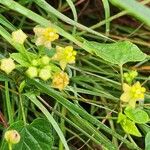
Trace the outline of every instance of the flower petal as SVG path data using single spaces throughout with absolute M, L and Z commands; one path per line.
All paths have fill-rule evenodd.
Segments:
M 43 44 L 45 41 L 43 37 L 41 36 L 37 38 L 35 42 L 36 45 L 38 46 L 43 45 Z
M 130 98 L 130 94 L 127 92 L 125 92 L 121 95 L 120 100 L 123 102 L 129 102 Z
M 60 65 L 63 70 L 66 68 L 67 62 L 65 61 L 60 61 Z
M 123 91 L 126 92 L 130 91 L 131 88 L 128 84 L 124 83 L 123 86 Z
M 34 27 L 33 30 L 36 36 L 40 36 L 43 35 L 44 31 L 44 28 L 40 27 Z
M 131 99 L 128 104 L 130 107 L 135 108 L 136 102 L 135 100 Z

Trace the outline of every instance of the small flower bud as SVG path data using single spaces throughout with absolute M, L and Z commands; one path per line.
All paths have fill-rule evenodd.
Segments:
M 132 82 L 138 74 L 138 72 L 136 71 L 132 71 L 134 70 L 130 71 L 127 73 L 127 72 L 123 74 L 123 76 L 126 82 L 130 84 L 132 83 Z
M 27 37 L 27 36 L 20 28 L 19 30 L 12 32 L 12 39 L 16 42 L 20 44 L 23 44 Z
M 7 132 L 6 130 L 4 137 L 7 142 L 11 144 L 16 144 L 20 141 L 20 137 L 19 133 L 15 130 L 8 130 Z
M 48 65 L 50 60 L 50 58 L 49 57 L 45 55 L 45 57 L 44 55 L 41 59 L 41 63 L 44 65 Z
M 40 70 L 39 75 L 40 78 L 45 81 L 49 79 L 51 77 L 51 73 L 49 69 L 44 68 Z
M 29 67 L 26 72 L 27 76 L 30 78 L 34 78 L 38 76 L 38 71 L 36 67 Z
M 132 79 L 129 77 L 128 77 L 125 79 L 127 83 L 131 84 L 132 83 Z
M 124 73 L 123 76 L 125 78 L 126 78 L 130 75 L 128 73 Z
M 36 67 L 37 66 L 39 65 L 38 60 L 34 59 L 35 60 L 32 60 L 31 64 Z
M 138 72 L 136 71 L 132 71 L 129 73 L 132 79 L 133 79 L 138 76 Z
M 52 66 L 51 65 L 48 65 L 44 66 L 44 69 L 46 69 L 50 71 L 52 70 Z
M 15 65 L 14 60 L 13 60 L 10 58 L 5 58 L 1 60 L 1 64 L 0 69 L 4 71 L 4 72 L 8 74 L 12 72 L 12 70 L 14 70 L 16 66 Z

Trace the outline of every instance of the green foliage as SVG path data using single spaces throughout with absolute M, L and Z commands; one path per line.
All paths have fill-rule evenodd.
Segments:
M 12 58 L 18 63 L 22 66 L 25 67 L 29 67 L 30 65 L 30 63 L 28 61 L 22 54 L 18 53 L 13 53 L 9 56 Z
M 106 132 L 110 134 L 114 134 L 112 135 L 114 136 L 122 141 L 122 140 L 127 144 L 128 144 L 129 147 L 135 147 L 135 145 L 133 145 L 129 142 L 123 138 L 118 134 L 116 133 L 105 125 L 97 120 L 96 118 L 89 114 L 84 110 L 80 107 L 76 106 L 78 105 L 73 104 L 66 99 L 60 95 L 60 93 L 54 90 L 45 84 L 39 82 L 34 80 L 29 80 L 30 83 L 34 85 L 43 93 L 47 94 L 55 99 L 61 104 L 65 107 L 71 112 L 74 114 L 78 114 L 92 124 L 97 126 L 98 127 L 102 129 Z M 100 142 L 103 142 L 101 138 Z M 36 105 L 37 103 L 36 101 L 36 103 L 34 102 Z M 40 106 L 39 108 L 41 108 Z M 50 116 L 49 117 L 50 119 Z
M 61 130 L 56 122 L 53 117 L 43 105 L 39 100 L 38 102 L 38 100 L 34 94 L 32 93 L 26 93 L 25 96 L 26 96 L 38 107 L 47 118 L 48 120 L 52 125 L 55 130 L 59 136 L 66 150 L 69 150 L 69 148 L 67 144 L 66 140 Z
M 143 110 L 139 108 L 131 109 L 133 108 L 127 107 L 124 112 L 128 118 L 129 118 L 136 123 L 143 124 L 148 123 L 146 122 L 150 121 L 148 114 Z
M 134 122 L 132 121 L 123 114 L 121 113 L 119 113 L 118 117 L 118 121 L 116 122 L 120 123 L 120 124 L 126 133 L 131 134 L 135 136 L 140 137 L 142 136 L 138 129 L 137 128 Z
M 92 52 L 96 54 L 99 57 L 113 64 L 122 65 L 128 62 L 131 62 L 142 61 L 146 58 L 146 54 L 143 53 L 137 46 L 132 43 L 128 41 L 122 41 L 110 44 L 103 44 L 95 42 L 91 42 L 85 41 L 84 44 L 90 48 Z
M 137 128 L 135 124 L 135 123 L 130 120 L 126 118 L 123 122 L 120 123 L 122 127 L 126 133 L 131 134 L 135 136 L 140 137 L 142 136 L 138 129 Z
M 140 150 L 144 148 L 138 143 L 136 143 L 138 137 L 144 137 L 146 133 L 145 144 L 146 150 L 150 149 L 149 146 L 149 132 L 150 128 L 147 123 L 150 121 L 149 116 L 150 111 L 148 97 L 149 99 L 149 91 L 145 91 L 149 85 L 147 75 L 142 68 L 149 68 L 149 57 L 146 53 L 149 47 L 149 31 L 146 26 L 132 27 L 125 25 L 115 23 L 110 21 L 128 13 L 141 20 L 143 24 L 150 25 L 149 19 L 149 9 L 136 1 L 110 0 L 102 0 L 103 5 L 100 6 L 105 9 L 100 9 L 105 16 L 104 20 L 99 22 L 90 28 L 78 23 L 82 18 L 85 24 L 93 24 L 92 19 L 99 19 L 96 15 L 92 16 L 92 11 L 88 18 L 84 17 L 84 11 L 80 7 L 86 3 L 86 9 L 88 9 L 88 4 L 98 3 L 101 1 L 79 1 L 75 0 L 57 1 L 55 7 L 51 6 L 49 2 L 44 0 L 26 1 L 0 0 L 0 31 L 1 39 L 0 46 L 1 50 L 0 59 L 4 58 L 11 57 L 11 62 L 13 62 L 15 67 L 7 74 L 5 70 L 10 68 L 11 65 L 10 60 L 2 69 L 2 60 L 0 63 L 1 72 L 0 79 L 1 96 L 0 115 L 0 132 L 11 129 L 17 130 L 21 136 L 21 141 L 17 144 L 12 146 L 12 150 L 37 149 L 45 150 L 56 149 L 60 150 L 79 149 L 86 149 L 91 150 L 98 147 L 104 149 L 113 150 L 122 149 L 122 144 L 132 150 Z M 147 99 L 146 105 L 144 101 L 140 104 L 136 104 L 135 109 L 127 107 L 127 101 L 136 95 L 137 101 L 139 97 L 144 100 L 144 94 Z M 109 2 L 126 10 L 112 16 L 113 10 Z M 4 150 L 11 149 L 1 135 L 2 140 L 0 149 Z M 11 32 L 19 30 L 16 29 L 22 29 L 17 37 L 18 41 L 13 38 Z M 64 55 L 57 53 L 69 45 L 71 47 L 66 50 Z M 98 32 L 92 29 L 105 24 L 106 28 L 99 28 Z M 65 85 L 63 89 L 58 91 L 55 88 L 61 85 Z M 52 80 L 61 72 L 64 72 L 54 81 Z M 138 81 L 138 86 L 134 88 L 134 83 Z M 125 100 L 120 102 L 120 94 Z M 116 39 L 122 39 L 119 41 L 115 41 L 109 37 Z M 124 82 L 128 83 L 127 88 L 124 87 Z M 110 22 L 112 29 L 109 36 Z M 145 0 L 141 3 L 148 3 L 149 0 Z M 41 28 L 35 31 L 35 27 L 42 27 Z M 24 34 L 24 40 L 20 39 Z M 138 71 L 130 71 L 133 68 Z M 48 33 L 52 28 L 53 32 Z M 73 64 L 75 60 L 76 55 L 76 64 Z M 48 39 L 58 39 L 55 41 Z M 59 45 L 63 48 L 58 49 Z M 51 132 L 54 128 L 55 132 Z
M 20 121 L 13 123 L 7 130 L 14 129 L 18 131 L 21 137 L 21 139 L 19 143 L 13 146 L 13 150 L 17 150 L 32 149 L 30 150 L 34 149 L 47 150 L 51 150 L 53 145 L 53 140 L 52 131 L 51 127 L 49 123 L 46 119 L 44 119 L 36 118 L 32 123 L 28 125 L 24 125 L 24 123 Z M 8 145 L 6 141 L 4 141 L 3 146 L 2 144 L 1 150 L 8 150 Z
M 150 133 L 149 131 L 146 135 L 145 140 L 145 150 L 149 150 L 150 148 Z

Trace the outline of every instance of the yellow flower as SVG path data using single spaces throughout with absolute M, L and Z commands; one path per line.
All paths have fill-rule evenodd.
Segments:
M 53 28 L 49 27 L 45 28 L 41 27 L 35 27 L 33 30 L 35 34 L 37 37 L 35 44 L 38 46 L 43 45 L 48 48 L 51 48 L 51 42 L 59 38 L 59 35 L 57 34 L 57 30 Z
M 137 101 L 144 100 L 144 94 L 146 90 L 143 86 L 142 88 L 139 82 L 136 82 L 134 85 L 130 86 L 128 84 L 124 83 L 123 88 L 124 93 L 122 94 L 120 98 L 121 100 L 121 101 L 129 103 L 127 104 L 132 107 L 133 108 L 135 108 L 136 102 Z
M 23 44 L 27 37 L 27 36 L 20 28 L 19 30 L 12 32 L 12 37 L 13 41 L 14 41 L 20 44 Z
M 56 46 L 56 51 L 57 51 L 53 58 L 55 60 L 59 61 L 61 68 L 64 70 L 67 64 L 69 63 L 70 64 L 75 63 L 75 57 L 77 53 L 78 52 L 74 51 L 72 46 L 67 46 L 64 48 L 58 46 L 57 48 Z
M 4 137 L 7 142 L 11 144 L 16 144 L 20 141 L 20 137 L 19 133 L 15 130 L 8 130 L 7 132 L 6 130 Z
M 8 74 L 12 72 L 12 70 L 14 70 L 16 66 L 13 59 L 9 58 L 5 58 L 1 60 L 1 64 L 0 69 L 2 70 L 7 74 Z
M 67 74 L 68 73 L 66 73 L 62 71 L 63 72 L 56 73 L 54 74 L 52 82 L 52 86 L 55 88 L 59 88 L 57 89 L 62 90 L 69 84 L 69 78 Z

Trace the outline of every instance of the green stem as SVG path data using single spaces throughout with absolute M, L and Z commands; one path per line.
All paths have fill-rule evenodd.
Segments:
M 137 145 L 130 135 L 128 133 L 127 135 L 128 137 L 132 143 L 136 146 L 137 146 Z
M 60 127 L 64 135 L 65 135 L 65 131 L 66 133 L 65 128 L 65 121 L 62 117 L 61 120 Z M 62 106 L 62 109 L 61 114 L 64 116 L 66 116 L 67 110 L 66 108 Z M 62 141 L 60 139 L 59 142 L 59 150 L 64 150 Z
M 123 66 L 122 65 L 118 66 L 120 67 L 120 72 L 121 84 L 121 91 L 123 91 L 123 82 L 124 84 L 123 75 Z M 122 111 L 121 99 L 119 102 L 119 109 L 121 113 Z
M 112 116 L 111 113 L 113 112 L 113 110 L 111 110 L 111 113 L 110 113 L 110 111 L 109 111 L 106 109 L 106 114 L 110 114 L 109 117 L 108 116 L 104 118 L 107 118 L 109 122 L 111 128 L 114 132 L 117 132 L 115 131 L 115 126 L 114 126 L 114 123 L 113 120 L 110 118 Z M 118 147 L 118 141 L 117 138 L 112 136 L 112 141 L 116 147 Z M 105 98 L 101 98 L 103 102 L 104 101 L 104 103 L 107 103 L 107 102 Z
M 12 150 L 12 144 L 10 143 L 8 143 L 9 150 Z
M 22 98 L 21 94 L 19 94 L 20 105 L 22 114 L 23 121 L 26 126 L 26 119 L 24 109 Z
M 5 89 L 6 103 L 8 115 L 10 125 L 11 124 L 14 122 L 13 117 L 13 113 L 11 108 L 10 95 L 9 94 L 8 81 L 5 81 Z
M 123 90 L 123 82 L 124 84 L 123 75 L 123 66 L 122 65 L 118 66 L 120 67 L 120 72 L 121 84 L 121 90 Z

